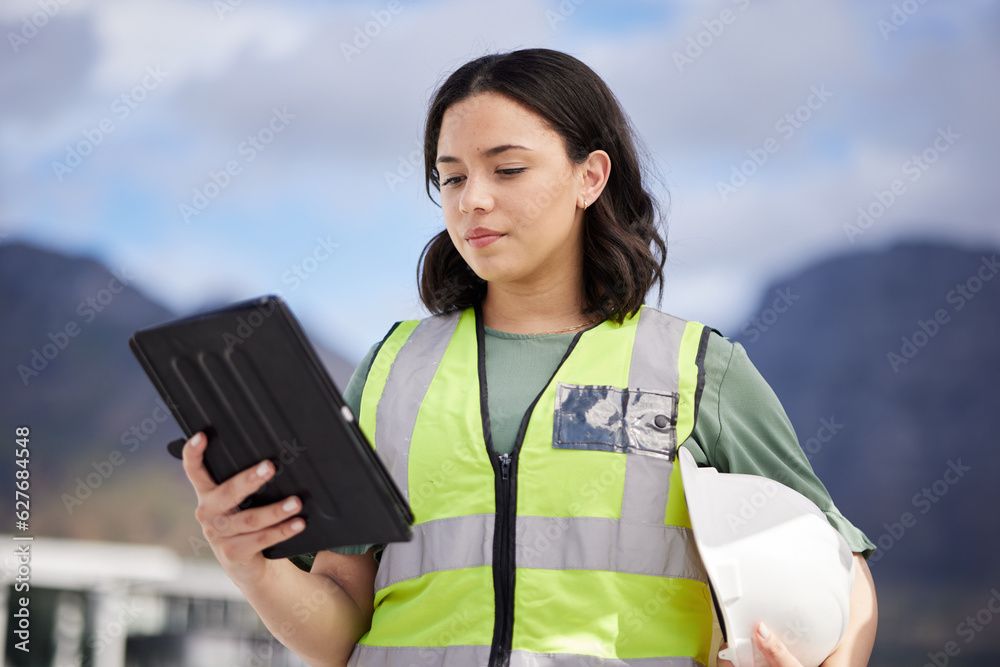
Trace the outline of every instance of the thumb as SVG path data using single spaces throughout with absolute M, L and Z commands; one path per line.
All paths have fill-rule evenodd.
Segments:
M 771 667 L 802 667 L 801 663 L 789 652 L 787 648 L 762 621 L 755 629 L 753 641 Z

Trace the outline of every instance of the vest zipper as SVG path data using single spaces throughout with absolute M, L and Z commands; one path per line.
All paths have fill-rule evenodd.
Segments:
M 501 468 L 501 478 L 505 481 L 509 479 L 509 472 L 511 457 L 509 453 L 503 453 L 498 456 Z
M 489 667 L 509 667 L 511 657 L 514 615 L 516 501 L 517 487 L 517 457 L 524 440 L 528 422 L 535 406 L 579 341 L 581 336 L 593 326 L 579 332 L 575 335 L 551 377 L 529 406 L 522 420 L 515 440 L 513 453 L 496 454 L 493 447 L 488 405 L 488 393 L 486 385 L 485 346 L 485 333 L 482 320 L 481 303 L 475 306 L 480 405 L 486 448 L 494 467 L 496 487 L 496 520 L 494 525 L 493 576 L 495 603 L 495 619 L 494 634 L 488 663 Z
M 514 575 L 513 558 L 513 520 L 514 511 L 510 475 L 512 456 L 508 452 L 497 455 L 499 478 L 497 501 L 498 522 L 496 527 L 500 532 L 499 549 L 494 552 L 498 560 L 498 572 L 500 576 L 494 578 L 497 600 L 497 616 L 500 631 L 494 635 L 499 644 L 493 646 L 491 667 L 505 667 L 509 664 L 512 635 Z

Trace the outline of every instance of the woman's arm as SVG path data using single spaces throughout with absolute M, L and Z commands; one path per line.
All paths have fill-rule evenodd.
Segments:
M 867 666 L 874 644 L 878 619 L 877 599 L 873 580 L 865 559 L 861 554 L 855 553 L 855 581 L 850 600 L 850 617 L 847 632 L 844 639 L 836 651 L 821 664 L 825 667 L 852 666 Z
M 319 552 L 310 572 L 306 573 L 286 559 L 269 560 L 266 573 L 254 582 L 240 587 L 245 596 L 270 631 L 280 642 L 313 667 L 345 666 L 357 641 L 370 627 L 373 609 L 374 578 L 377 567 L 371 551 L 363 555 L 344 555 L 327 551 Z
M 854 556 L 856 569 L 854 585 L 850 600 L 850 614 L 847 632 L 839 647 L 822 663 L 821 667 L 863 667 L 867 665 L 872 651 L 877 627 L 877 603 L 873 580 L 865 560 L 861 554 L 855 552 Z M 771 632 L 766 639 L 762 636 L 759 624 L 752 639 L 772 667 L 801 667 L 801 663 L 790 654 L 775 633 Z

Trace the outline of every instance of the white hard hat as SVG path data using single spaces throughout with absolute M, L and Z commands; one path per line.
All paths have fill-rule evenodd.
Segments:
M 722 474 L 712 467 L 699 468 L 689 450 L 680 446 L 678 457 L 694 538 L 721 611 L 728 647 L 718 654 L 738 667 L 767 667 L 766 659 L 753 646 L 751 635 L 757 622 L 763 621 L 805 667 L 817 667 L 838 647 L 846 632 L 849 619 L 849 605 L 855 572 L 853 554 L 843 537 L 830 524 L 820 509 L 805 496 L 778 482 L 761 476 L 744 474 Z

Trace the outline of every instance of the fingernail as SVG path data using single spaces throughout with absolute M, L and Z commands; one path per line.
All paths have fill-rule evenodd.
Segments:
M 297 505 L 297 501 L 293 498 L 290 498 L 283 504 L 282 509 L 287 512 L 290 512 L 296 509 Z
M 294 531 L 299 531 L 303 529 L 305 525 L 303 521 L 299 519 L 292 522 L 291 525 L 291 529 Z
M 197 448 L 201 445 L 203 437 L 203 433 L 199 432 L 192 437 L 189 443 L 193 448 Z
M 265 461 L 260 464 L 256 470 L 257 475 L 260 477 L 267 477 L 269 470 L 269 463 Z
M 768 639 L 771 635 L 770 631 L 765 623 L 761 623 L 758 631 L 760 636 L 764 639 Z

